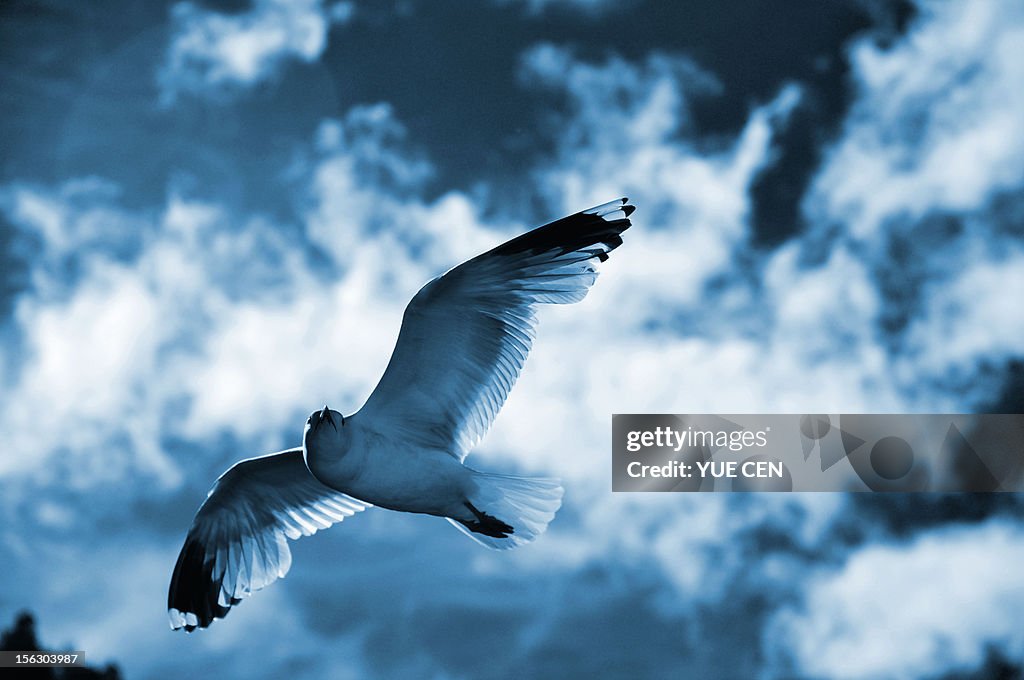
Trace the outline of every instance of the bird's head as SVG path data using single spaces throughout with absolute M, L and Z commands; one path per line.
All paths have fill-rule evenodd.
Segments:
M 346 440 L 346 419 L 340 412 L 330 409 L 325 405 L 321 410 L 313 412 L 306 421 L 303 437 L 303 447 L 307 453 L 311 451 L 318 453 L 322 451 L 334 451 L 343 447 Z

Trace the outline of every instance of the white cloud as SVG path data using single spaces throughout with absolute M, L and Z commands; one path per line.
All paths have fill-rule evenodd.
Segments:
M 404 134 L 387 107 L 355 108 L 343 121 L 326 121 L 317 135 L 318 154 L 307 169 L 310 191 L 303 233 L 286 236 L 282 227 L 254 217 L 237 226 L 221 207 L 171 194 L 163 210 L 137 212 L 118 207 L 116 191 L 100 183 L 70 182 L 55 190 L 16 184 L 5 188 L 0 205 L 21 231 L 39 241 L 38 257 L 32 261 L 31 291 L 18 298 L 14 318 L 23 354 L 9 383 L 0 387 L 0 428 L 13 455 L 0 458 L 4 473 L 25 475 L 44 485 L 70 476 L 74 487 L 84 490 L 139 474 L 172 488 L 182 483 L 181 461 L 170 460 L 162 442 L 169 436 L 207 442 L 226 432 L 267 450 L 296 443 L 304 415 L 326 401 L 348 412 L 357 409 L 385 368 L 406 304 L 420 285 L 461 259 L 492 246 L 522 225 L 497 231 L 481 226 L 475 205 L 463 194 L 450 193 L 428 203 L 416 198 L 416 187 L 430 167 L 399 152 Z M 318 273 L 295 243 L 304 238 L 328 255 L 332 266 Z M 74 423 L 73 429 L 50 423 Z M 281 431 L 295 434 L 282 441 Z
M 330 24 L 348 22 L 354 13 L 354 3 L 341 2 L 329 7 L 321 0 L 254 0 L 252 8 L 238 14 L 227 14 L 205 9 L 191 2 L 180 2 L 172 8 L 173 34 L 164 65 L 159 74 L 163 104 L 172 103 L 180 92 L 221 93 L 250 87 L 271 77 L 289 60 L 312 62 L 318 59 L 326 47 Z
M 1020 636 L 1019 613 L 1024 605 L 1024 594 L 1018 567 L 1024 557 L 1024 536 L 1018 528 L 1000 520 L 978 527 L 957 527 L 931 531 L 904 545 L 872 545 L 855 552 L 838 571 L 814 574 L 801 607 L 780 611 L 765 636 L 772 653 L 792 654 L 798 674 L 814 677 L 845 678 L 920 678 L 979 668 L 990 651 L 997 651 L 1013 662 L 1024 662 L 1024 638 Z M 793 671 L 782 670 L 781 675 L 788 678 Z
M 823 221 L 842 219 L 855 239 L 872 239 L 892 218 L 911 223 L 934 211 L 971 211 L 982 207 L 993 194 L 1019 186 L 1024 179 L 1024 90 L 1019 85 L 1024 79 L 1024 11 L 1018 4 L 980 0 L 959 3 L 919 2 L 920 13 L 906 38 L 885 49 L 867 38 L 854 43 L 850 53 L 858 95 L 841 140 L 832 151 L 808 199 L 813 216 Z
M 873 326 L 880 304 L 869 267 L 850 253 L 839 252 L 820 268 L 805 268 L 792 246 L 767 258 L 751 254 L 749 189 L 760 170 L 772 161 L 772 138 L 800 97 L 798 88 L 785 87 L 772 102 L 754 110 L 735 142 L 712 154 L 689 142 L 688 97 L 715 91 L 713 80 L 685 61 L 658 54 L 639 64 L 612 58 L 597 64 L 582 62 L 563 49 L 545 45 L 529 51 L 523 63 L 527 80 L 567 93 L 569 113 L 553 163 L 537 172 L 538 183 L 564 212 L 627 193 L 639 207 L 624 245 L 604 267 L 604 275 L 585 302 L 572 308 L 544 310 L 537 347 L 484 449 L 506 451 L 518 460 L 552 467 L 565 476 L 593 480 L 597 496 L 607 473 L 588 456 L 568 453 L 606 450 L 608 414 L 619 412 L 796 412 L 828 406 L 837 412 L 897 408 L 905 403 L 886 382 L 887 359 Z M 515 423 L 544 427 L 544 436 L 522 441 Z M 743 276 L 736 271 L 740 261 L 751 267 Z
M 749 243 L 750 184 L 772 157 L 772 137 L 800 95 L 796 88 L 784 89 L 773 102 L 754 110 L 733 145 L 713 154 L 689 144 L 688 92 L 714 92 L 713 82 L 685 61 L 657 55 L 637 64 L 612 57 L 599 64 L 581 62 L 565 49 L 544 45 L 527 53 L 524 80 L 568 94 L 568 110 L 553 163 L 537 172 L 538 184 L 565 211 L 605 200 L 610 195 L 629 194 L 639 207 L 625 244 L 604 267 L 604 276 L 583 305 L 544 312 L 537 347 L 484 449 L 536 467 L 545 466 L 570 479 L 587 528 L 572 552 L 579 559 L 611 553 L 651 554 L 686 597 L 696 597 L 692 583 L 707 584 L 713 566 L 691 553 L 702 541 L 690 522 L 680 525 L 678 516 L 732 507 L 709 500 L 644 498 L 642 503 L 607 496 L 606 452 L 610 412 L 887 412 L 964 410 L 993 394 L 992 379 L 980 380 L 975 393 L 938 380 L 951 362 L 971 377 L 992 354 L 1005 357 L 1020 346 L 1016 332 L 1024 315 L 1009 302 L 1018 259 L 1011 253 L 993 253 L 991 242 L 1012 239 L 993 228 L 971 231 L 949 248 L 920 248 L 914 270 L 925 271 L 924 305 L 908 310 L 911 321 L 899 341 L 887 337 L 880 320 L 891 300 L 880 284 L 879 271 L 891 272 L 897 282 L 902 264 L 881 242 L 858 245 L 859 213 L 842 210 L 823 216 L 818 207 L 845 191 L 846 170 L 859 177 L 856 158 L 837 151 L 830 156 L 807 204 L 808 216 L 824 225 L 770 253 L 753 251 Z M 886 131 L 887 119 L 870 117 L 878 89 L 856 102 L 847 133 L 835 147 L 842 151 L 862 137 L 904 139 L 905 131 Z M 999 49 L 983 54 L 980 69 L 1000 76 L 979 80 L 978 100 L 1004 110 L 1000 93 L 1007 84 Z M 796 505 L 820 528 L 837 508 L 818 497 L 795 497 L 777 505 L 770 515 L 778 516 Z M 884 94 L 892 116 L 904 116 L 920 104 L 917 91 L 889 87 Z M 865 205 L 872 206 L 876 188 L 882 206 L 897 169 L 888 166 L 867 176 L 878 185 L 860 195 Z M 944 148 L 962 137 L 962 128 L 934 126 L 929 143 Z M 980 184 L 992 191 L 1014 186 L 1005 173 L 983 169 Z M 722 546 L 738 533 L 714 516 L 705 521 L 716 529 L 710 543 Z M 951 250 L 966 269 L 951 288 L 945 284 Z M 950 206 L 942 197 L 909 214 L 916 219 Z M 827 257 L 815 258 L 826 226 L 833 231 Z M 1016 157 L 1006 154 L 980 161 L 998 169 Z M 934 106 L 942 110 L 956 94 L 939 90 Z M 740 567 L 725 566 L 713 573 L 728 580 Z M 524 439 L 518 422 L 544 434 Z M 941 18 L 941 30 L 957 30 L 956 19 Z M 557 546 L 564 548 L 573 538 L 559 535 Z M 976 308 L 958 318 L 961 304 Z M 937 30 L 926 20 L 918 31 Z
M 906 38 L 885 49 L 866 37 L 850 47 L 857 96 L 840 138 L 829 153 L 803 204 L 812 228 L 800 246 L 803 256 L 826 247 L 862 262 L 877 288 L 887 285 L 877 310 L 905 320 L 897 338 L 889 338 L 891 356 L 886 371 L 893 386 L 917 402 L 913 408 L 950 412 L 991 400 L 999 388 L 997 367 L 1024 350 L 1019 338 L 1024 315 L 1012 298 L 1022 245 L 1011 219 L 1001 214 L 993 199 L 1019 190 L 1024 183 L 1024 121 L 1019 114 L 1024 102 L 1018 83 L 1024 76 L 1024 14 L 1017 5 L 979 1 L 951 4 L 923 2 Z M 871 319 L 852 314 L 847 321 L 867 325 Z M 920 387 L 926 380 L 934 385 L 927 390 Z
M 685 59 L 655 54 L 639 65 L 614 57 L 596 65 L 577 60 L 565 49 L 542 44 L 525 54 L 523 79 L 565 94 L 570 112 L 558 132 L 558 156 L 553 164 L 537 172 L 537 185 L 549 197 L 556 211 L 569 212 L 606 201 L 609 196 L 629 195 L 642 211 L 636 219 L 640 227 L 629 233 L 629 247 L 615 254 L 619 293 L 633 294 L 626 301 L 617 296 L 616 303 L 630 308 L 636 317 L 647 317 L 659 312 L 697 304 L 709 277 L 731 271 L 734 254 L 748 236 L 749 186 L 769 158 L 772 128 L 783 121 L 800 96 L 796 89 L 786 88 L 773 103 L 756 110 L 733 145 L 718 153 L 699 152 L 692 144 L 688 106 L 690 97 L 709 94 L 718 87 L 713 78 Z
M 1019 291 L 1024 290 L 1024 246 L 1010 244 L 1003 253 L 965 258 L 968 262 L 946 280 L 933 286 L 922 313 L 908 330 L 908 345 L 918 353 L 919 360 L 938 375 L 948 371 L 970 375 L 981 357 L 994 362 L 1007 360 L 1024 352 L 1024 314 L 1021 310 Z M 936 343 L 934 338 L 943 338 L 943 343 Z

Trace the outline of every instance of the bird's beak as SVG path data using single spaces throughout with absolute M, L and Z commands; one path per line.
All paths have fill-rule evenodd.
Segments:
M 331 424 L 332 428 L 337 429 L 333 422 L 328 406 L 325 404 L 320 414 L 320 419 L 321 421 L 325 420 Z

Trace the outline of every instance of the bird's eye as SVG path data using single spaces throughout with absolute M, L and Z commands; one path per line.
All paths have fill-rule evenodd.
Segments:
M 312 419 L 311 415 L 309 418 L 308 416 L 306 423 L 307 425 L 311 425 Z

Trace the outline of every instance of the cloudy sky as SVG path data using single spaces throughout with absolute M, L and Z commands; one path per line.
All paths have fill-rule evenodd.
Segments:
M 597 673 L 714 678 L 977 678 L 1024 667 L 1023 501 L 1016 496 L 611 494 L 610 413 L 1021 412 L 1024 399 L 1024 8 L 1018 2 L 663 2 L 594 0 L 198 1 L 192 2 L 6 2 L 0 10 L 0 529 L 0 628 L 26 607 L 37 613 L 44 642 L 84 649 L 92 662 L 116 661 L 132 680 L 212 672 L 223 678 L 487 677 Z M 167 582 L 190 519 L 217 474 L 237 459 L 298 444 L 305 415 L 325 402 L 347 414 L 359 408 L 386 365 L 406 301 L 435 274 L 534 225 L 626 194 L 638 207 L 626 239 L 583 304 L 542 310 L 537 346 L 495 427 L 468 462 L 480 468 L 564 478 L 566 504 L 544 538 L 512 554 L 486 552 L 438 519 L 371 511 L 294 546 L 290 576 L 242 604 L 228 619 L 192 636 L 169 632 L 165 610 Z

